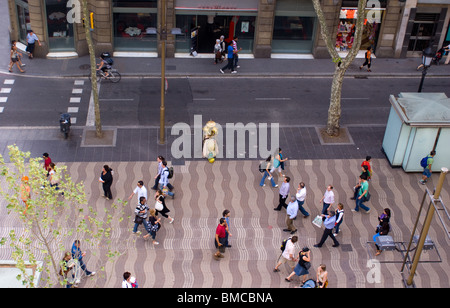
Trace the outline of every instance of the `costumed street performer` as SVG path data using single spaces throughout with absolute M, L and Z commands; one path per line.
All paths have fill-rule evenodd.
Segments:
M 215 138 L 218 132 L 215 121 L 209 120 L 203 128 L 203 149 L 202 154 L 203 158 L 207 158 L 210 163 L 213 163 L 215 160 L 215 158 L 218 153 L 218 147 L 217 142 Z

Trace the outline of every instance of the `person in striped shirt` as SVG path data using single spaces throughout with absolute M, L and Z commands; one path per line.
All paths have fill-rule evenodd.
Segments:
M 232 42 L 234 57 L 233 71 L 235 71 L 236 68 L 240 68 L 239 64 L 238 66 L 238 59 L 239 61 L 238 53 L 243 49 L 241 48 L 238 49 L 237 46 L 238 37 L 234 37 L 232 41 Z

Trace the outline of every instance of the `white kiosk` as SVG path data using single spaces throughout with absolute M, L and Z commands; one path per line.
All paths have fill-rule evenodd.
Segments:
M 396 97 L 392 95 L 390 97 L 391 108 L 382 145 L 382 149 L 386 156 L 392 166 L 400 166 L 407 172 L 420 172 L 424 170 L 420 165 L 420 160 L 428 154 L 434 149 L 436 153 L 432 167 L 432 171 L 440 171 L 441 167 L 445 167 L 450 165 L 450 99 L 443 93 L 401 93 Z

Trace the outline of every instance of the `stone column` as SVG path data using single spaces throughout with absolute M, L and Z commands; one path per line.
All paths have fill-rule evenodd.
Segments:
M 271 52 L 271 46 L 273 34 L 273 30 L 275 14 L 276 0 L 259 0 L 258 13 L 256 20 L 255 33 L 253 53 L 255 58 L 270 58 Z
M 166 58 L 173 58 L 175 53 L 175 35 L 170 34 L 172 29 L 176 26 L 175 5 L 175 0 L 165 0 L 166 8 L 166 16 L 165 16 L 167 36 L 166 37 Z M 158 33 L 163 29 L 163 25 L 161 24 L 162 18 L 162 12 L 161 7 L 162 1 L 158 0 Z M 161 44 L 160 39 L 158 34 L 158 56 L 161 57 Z
M 103 52 L 110 52 L 112 55 L 113 49 L 113 25 L 112 2 L 111 0 L 88 0 L 88 9 L 90 12 L 94 12 L 94 31 L 91 32 L 95 47 L 95 51 L 96 55 L 100 55 Z M 88 53 L 87 45 L 82 24 L 77 26 L 78 39 L 76 43 L 77 51 L 80 56 L 89 54 Z
M 29 9 L 30 21 L 31 28 L 37 36 L 42 46 L 36 45 L 35 51 L 34 53 L 35 57 L 41 58 L 45 58 L 49 52 L 48 41 L 47 29 L 45 7 L 45 1 L 37 0 L 28 0 Z
M 336 38 L 337 31 L 339 23 L 339 19 L 340 11 L 342 4 L 342 0 L 322 0 L 321 3 L 322 8 L 328 27 L 330 35 L 332 40 Z M 330 56 L 325 42 L 322 38 L 320 31 L 320 26 L 317 20 L 316 25 L 317 28 L 315 32 L 315 42 L 313 50 L 313 54 L 314 58 L 330 58 Z
M 398 58 L 402 57 L 403 45 L 410 17 L 411 9 L 417 7 L 417 0 L 407 0 L 406 3 L 401 4 L 402 8 L 402 12 L 399 13 L 399 21 L 397 29 L 393 49 L 394 47 L 394 58 Z M 405 50 L 403 57 L 407 56 Z
M 8 8 L 10 23 L 10 39 L 18 41 L 19 37 L 19 26 L 17 17 L 16 13 L 15 4 L 14 0 L 8 0 Z
M 388 3 L 382 20 L 381 27 L 376 48 L 376 56 L 380 58 L 387 58 L 394 57 L 395 53 L 394 49 L 396 42 L 396 36 L 400 34 L 399 28 L 401 24 L 402 17 L 402 4 L 397 1 L 389 1 Z

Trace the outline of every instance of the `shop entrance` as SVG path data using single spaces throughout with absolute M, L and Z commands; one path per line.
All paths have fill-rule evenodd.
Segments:
M 229 37 L 230 27 L 230 23 L 233 16 L 224 16 L 202 15 L 197 15 L 197 26 L 198 30 L 197 41 L 197 53 L 211 53 L 214 47 L 216 39 L 219 39 L 222 34 L 227 38 Z M 233 33 L 230 35 L 233 36 Z
M 176 26 L 181 29 L 182 33 L 186 34 L 187 39 L 185 45 L 181 40 L 177 42 L 177 52 L 186 52 L 191 51 L 192 46 L 199 53 L 213 53 L 215 42 L 223 34 L 227 43 L 231 42 L 233 36 L 237 36 L 239 40 L 238 46 L 243 48 L 242 53 L 251 52 L 253 46 L 254 28 L 256 16 L 222 15 L 216 13 L 209 15 L 187 15 L 181 14 L 176 16 Z M 193 32 L 196 34 L 191 38 Z

